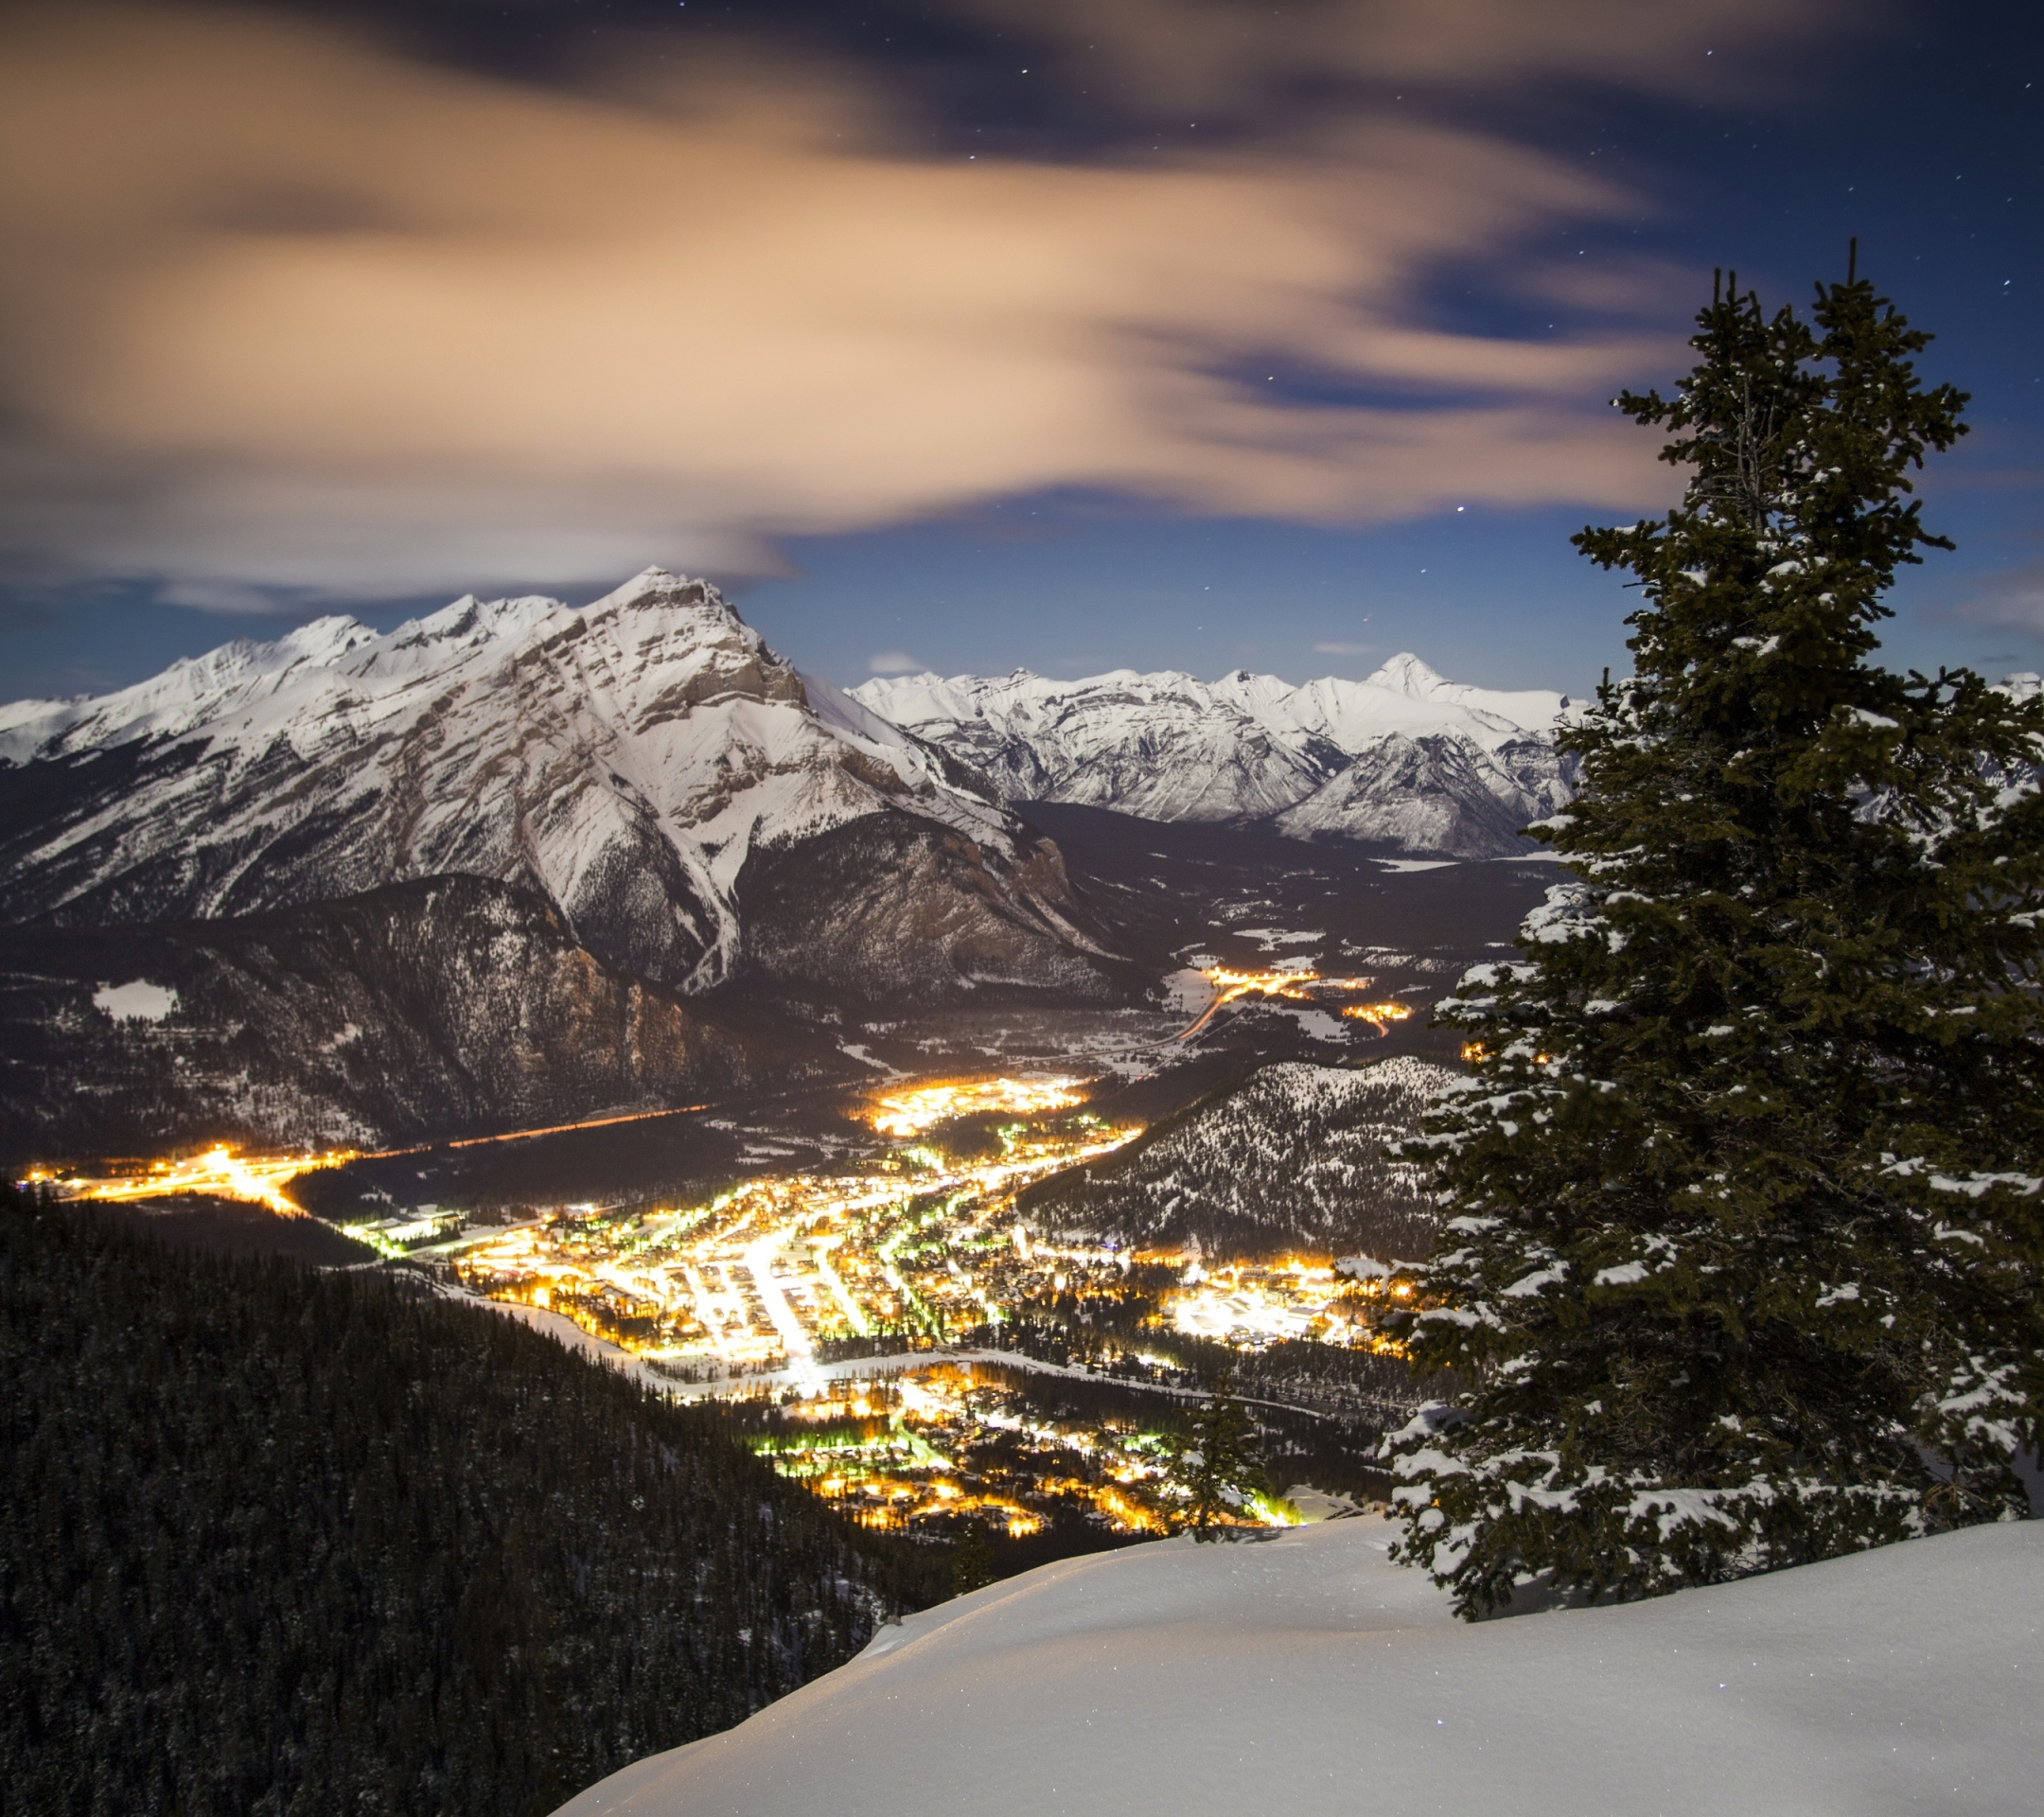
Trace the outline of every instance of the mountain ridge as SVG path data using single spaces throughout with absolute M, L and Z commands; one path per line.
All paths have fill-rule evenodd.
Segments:
M 110 695 L 0 707 L 0 885 L 10 921 L 70 925 L 219 919 L 304 906 L 427 876 L 468 873 L 526 891 L 560 912 L 576 939 L 608 963 L 691 994 L 729 980 L 748 963 L 744 900 L 754 861 L 870 820 L 902 823 L 875 848 L 943 847 L 945 883 L 972 899 L 962 918 L 897 903 L 898 918 L 1006 948 L 1008 973 L 1070 979 L 1072 955 L 1112 957 L 1075 902 L 1053 852 L 954 756 L 901 730 L 776 654 L 709 583 L 651 569 L 581 609 L 537 595 L 484 603 L 471 595 L 385 634 L 341 616 L 313 621 L 267 644 L 243 639 Z
M 1547 690 L 1494 691 L 1449 681 L 1410 652 L 1398 654 L 1360 682 L 1330 676 L 1296 685 L 1240 668 L 1209 683 L 1179 671 L 1118 670 L 1065 682 L 1019 669 L 1005 677 L 879 676 L 850 691 L 866 707 L 974 767 L 1010 802 L 1044 800 L 1110 807 L 1152 820 L 1261 823 L 1295 838 L 1340 838 L 1384 845 L 1413 856 L 1501 856 L 1524 852 L 1521 829 L 1563 808 L 1575 790 L 1574 764 L 1556 746 L 1555 728 L 1580 714 L 1581 703 Z
M 1387 1144 L 1417 1134 L 1424 1108 L 1455 1075 L 1436 1064 L 1401 1054 L 1361 1067 L 1290 1062 L 1263 1066 L 1161 1120 L 1111 1156 L 1034 1184 L 1018 1194 L 1017 1210 L 1048 1230 L 1147 1250 L 1191 1246 L 1232 1257 L 1339 1252 L 1360 1247 L 1378 1257 L 1420 1257 L 1431 1251 L 1437 1225 L 1426 1167 L 1392 1158 Z

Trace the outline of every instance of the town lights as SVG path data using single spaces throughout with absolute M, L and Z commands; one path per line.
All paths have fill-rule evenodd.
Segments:
M 1084 1081 L 1063 1077 L 1031 1080 L 1003 1078 L 928 1085 L 880 1098 L 871 1120 L 877 1133 L 906 1140 L 943 1121 L 990 1111 L 1034 1117 L 1072 1107 L 1083 1101 Z
M 280 1216 L 307 1216 L 281 1190 L 290 1180 L 306 1172 L 341 1165 L 357 1157 L 352 1151 L 338 1151 L 315 1156 L 243 1156 L 222 1144 L 183 1160 L 156 1161 L 142 1173 L 100 1177 L 72 1176 L 51 1180 L 60 1197 L 108 1202 L 129 1201 L 169 1194 L 208 1194 L 264 1206 Z
M 1215 993 L 1204 1013 L 1176 1037 L 1183 1042 L 1201 1032 L 1223 1008 L 1249 995 L 1298 1002 L 1313 1002 L 1330 996 L 1352 995 L 1370 988 L 1376 982 L 1370 976 L 1326 978 L 1302 965 L 1256 972 L 1240 971 L 1217 965 L 1202 973 Z M 1348 1005 L 1340 1013 L 1347 1018 L 1371 1022 L 1381 1034 L 1387 1032 L 1387 1023 L 1407 1019 L 1413 1013 L 1409 1006 L 1393 1000 Z
M 1267 971 L 1255 973 L 1239 972 L 1224 967 L 1213 967 L 1203 974 L 1216 993 L 1206 1011 L 1176 1038 L 1186 1041 L 1197 1033 L 1226 1005 L 1248 994 L 1299 1000 L 1310 1000 L 1309 987 L 1320 981 L 1317 974 L 1306 969 Z
M 1215 967 L 1205 974 L 1215 986 L 1228 996 L 1253 992 L 1302 1000 L 1309 995 L 1307 987 L 1319 982 L 1319 975 L 1309 970 L 1278 970 L 1258 973 L 1243 973 Z

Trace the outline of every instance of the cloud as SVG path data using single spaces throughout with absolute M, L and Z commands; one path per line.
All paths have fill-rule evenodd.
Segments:
M 1644 439 L 1601 406 L 1616 383 L 1665 371 L 1673 344 L 1623 321 L 1574 341 L 1489 339 L 1429 326 L 1418 298 L 1432 275 L 1570 223 L 1638 211 L 1637 196 L 1485 133 L 1387 117 L 1349 125 L 1303 146 L 1088 165 L 915 155 L 891 145 L 851 73 L 776 82 L 705 60 L 655 99 L 544 89 L 413 61 L 373 40 L 279 13 L 91 4 L 0 14 L 0 549 L 21 573 L 138 576 L 221 602 L 263 589 L 391 594 L 628 573 L 649 560 L 730 573 L 767 567 L 775 536 L 872 527 L 1051 486 L 1101 489 L 1193 510 L 1339 522 L 1396 519 L 1453 502 L 1646 508 L 1668 490 Z M 1390 8 L 1319 6 L 1307 42 L 1367 45 L 1360 21 L 1389 20 L 1385 68 L 1450 62 L 1410 0 Z M 1687 9 L 1561 8 L 1597 67 L 1619 66 L 1586 21 L 1666 47 L 1666 13 L 1737 24 L 1793 9 L 1709 1 Z M 1549 9 L 1458 5 L 1440 44 L 1490 43 L 1490 68 L 1520 68 Z M 1309 362 L 1385 404 L 1302 408 L 1238 377 L 1264 358 Z M 1232 27 L 1188 45 L 1185 83 L 1212 85 Z M 1233 9 L 1180 8 L 1207 26 Z
M 868 658 L 868 673 L 876 676 L 925 673 L 928 666 L 919 659 L 906 652 L 897 650 L 879 653 Z
M 2044 635 L 2044 559 L 2027 563 L 1981 580 L 1969 596 L 1939 613 L 1963 622 Z
M 1669 96 L 1722 97 L 1736 81 L 1743 97 L 1780 70 L 1779 54 L 1788 44 L 1825 25 L 1865 30 L 1894 11 L 1884 0 L 1702 0 L 1644 5 L 1636 0 L 1291 0 L 1281 10 L 1234 0 L 961 0 L 963 10 L 1048 41 L 1073 65 L 1123 85 L 1149 106 L 1233 116 L 1264 110 L 1276 99 L 1323 97 L 1347 85 L 1479 90 L 1537 80 L 1619 81 Z
M 279 598 L 275 591 L 229 580 L 186 579 L 168 582 L 158 589 L 160 602 L 219 615 L 256 617 L 290 614 L 293 602 Z
M 1324 641 L 1315 643 L 1313 647 L 1316 654 L 1350 657 L 1372 654 L 1379 646 L 1365 643 Z

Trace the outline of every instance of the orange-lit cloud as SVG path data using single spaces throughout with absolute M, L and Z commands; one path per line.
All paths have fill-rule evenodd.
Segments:
M 901 150 L 850 77 L 774 85 L 721 68 L 681 69 L 654 98 L 518 85 L 411 60 L 379 43 L 279 15 L 162 5 L 19 9 L 0 22 L 0 306 L 6 547 L 16 563 L 151 577 L 187 601 L 231 609 L 275 587 L 389 593 L 627 572 L 651 559 L 727 569 L 759 562 L 775 534 L 874 525 L 1050 485 L 1103 487 L 1189 508 L 1330 520 L 1384 520 L 1454 503 L 1650 504 L 1668 482 L 1602 403 L 1617 383 L 1662 370 L 1668 349 L 1630 328 L 1577 342 L 1488 340 L 1428 326 L 1417 292 L 1431 273 L 1639 203 L 1585 172 L 1486 135 L 1381 115 L 1284 149 L 1093 165 L 936 159 Z M 1309 363 L 1384 402 L 1303 409 L 1259 386 L 1260 362 Z M 1468 5 L 1506 53 L 1548 9 Z M 1392 49 L 1430 43 L 1408 4 L 1319 11 L 1390 18 Z M 1744 19 L 1755 8 L 1723 3 L 1639 13 Z

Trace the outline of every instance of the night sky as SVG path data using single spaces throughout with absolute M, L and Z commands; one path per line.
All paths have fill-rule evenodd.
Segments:
M 1795 0 L 956 0 L 925 5 L 564 0 L 206 7 L 0 6 L 0 697 L 101 690 L 227 641 L 338 610 L 387 626 L 467 591 L 590 597 L 650 562 L 717 578 L 778 648 L 840 683 L 900 668 L 1075 675 L 1118 666 L 1362 675 L 1403 648 L 1459 679 L 1579 692 L 1624 660 L 1624 593 L 1567 547 L 1572 530 L 1665 508 L 1675 480 L 1607 399 L 1683 371 L 1686 322 L 1724 265 L 1773 305 L 1843 273 L 1845 248 L 1934 342 L 1923 370 L 1971 391 L 1972 435 L 1927 477 L 1928 519 L 1960 544 L 1905 577 L 1886 644 L 1895 665 L 2044 669 L 2044 13 L 2035 5 Z

